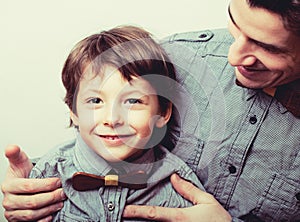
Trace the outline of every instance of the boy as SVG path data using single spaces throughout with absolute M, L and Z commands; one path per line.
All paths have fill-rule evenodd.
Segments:
M 90 36 L 79 42 L 69 55 L 62 71 L 62 80 L 66 90 L 65 102 L 70 109 L 71 119 L 70 125 L 75 127 L 78 132 L 76 140 L 60 145 L 38 161 L 30 176 L 35 178 L 60 177 L 67 198 L 62 209 L 52 217 L 54 221 L 121 221 L 123 210 L 126 204 L 142 204 L 171 207 L 181 207 L 192 206 L 192 203 L 186 200 L 174 191 L 168 177 L 175 172 L 201 187 L 197 177 L 187 165 L 161 145 L 162 137 L 166 141 L 169 135 L 165 125 L 172 124 L 171 118 L 172 114 L 172 96 L 176 89 L 175 70 L 162 48 L 150 37 L 149 33 L 137 27 L 126 26 L 119 27 Z

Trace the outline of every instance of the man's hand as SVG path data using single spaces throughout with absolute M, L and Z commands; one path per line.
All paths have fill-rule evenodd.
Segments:
M 25 153 L 17 146 L 13 145 L 9 145 L 5 150 L 5 154 L 9 161 L 9 167 L 4 181 L 1 186 L 4 197 L 3 200 L 3 206 L 5 209 L 4 215 L 8 221 L 29 221 L 33 220 L 48 221 L 52 220 L 51 214 L 62 208 L 65 196 L 61 188 L 61 183 L 59 178 L 35 179 L 28 179 L 28 176 L 33 166 Z
M 158 221 L 174 221 L 178 222 L 182 221 L 186 222 L 191 221 L 202 222 L 231 222 L 231 217 L 228 212 L 224 209 L 212 195 L 201 190 L 196 187 L 192 184 L 180 178 L 176 173 L 171 176 L 171 181 L 176 191 L 182 195 L 185 198 L 191 201 L 194 205 L 193 207 L 185 208 L 168 208 L 153 206 L 147 206 L 127 205 L 124 211 L 123 217 L 128 218 L 143 218 Z

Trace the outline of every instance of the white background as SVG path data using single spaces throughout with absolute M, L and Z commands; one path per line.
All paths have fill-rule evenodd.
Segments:
M 41 156 L 54 146 L 74 136 L 73 129 L 68 129 L 69 117 L 67 106 L 63 103 L 64 91 L 60 78 L 60 73 L 64 62 L 72 47 L 81 39 L 91 34 L 120 25 L 128 24 L 141 26 L 152 33 L 157 38 L 162 38 L 174 33 L 214 28 L 223 28 L 227 26 L 227 8 L 229 0 L 186 0 L 182 1 L 164 0 L 143 1 L 139 0 L 117 1 L 92 0 L 88 1 L 60 0 L 43 1 L 37 0 L 16 1 L 0 0 L 0 99 L 1 103 L 0 116 L 0 182 L 4 179 L 8 163 L 4 156 L 4 149 L 7 144 L 18 144 L 31 157 Z M 0 221 L 5 221 L 2 207 L 0 207 Z M 0 193 L 1 204 L 3 197 Z

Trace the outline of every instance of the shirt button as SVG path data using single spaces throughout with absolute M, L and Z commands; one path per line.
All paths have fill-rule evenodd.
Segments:
M 207 36 L 207 34 L 203 34 L 199 35 L 199 38 L 206 38 Z
M 295 196 L 298 201 L 300 201 L 300 193 L 297 193 Z
M 255 124 L 257 121 L 257 119 L 255 115 L 253 116 L 251 116 L 249 120 L 249 121 L 251 124 Z
M 107 205 L 108 210 L 110 211 L 114 210 L 115 206 L 112 202 L 109 202 Z
M 228 169 L 231 174 L 237 173 L 236 172 L 236 167 L 232 165 L 230 165 Z

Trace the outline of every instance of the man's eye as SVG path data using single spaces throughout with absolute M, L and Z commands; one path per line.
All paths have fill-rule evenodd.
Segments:
M 98 104 L 102 102 L 103 101 L 99 98 L 92 98 L 88 100 L 88 103 L 94 104 Z
M 262 49 L 266 50 L 264 51 L 274 54 L 278 54 L 282 53 L 281 50 L 274 48 L 270 48 L 266 47 Z
M 260 47 L 265 51 L 273 54 L 278 54 L 283 53 L 285 52 L 281 49 L 277 47 L 271 45 L 267 45 L 256 41 L 253 42 Z
M 125 102 L 125 104 L 141 104 L 142 102 L 143 101 L 139 99 L 129 98 L 131 99 L 127 99 Z

